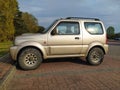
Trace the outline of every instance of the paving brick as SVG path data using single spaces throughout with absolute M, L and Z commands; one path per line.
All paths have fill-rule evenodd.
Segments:
M 11 79 L 13 75 L 13 74 L 15 71 L 15 67 L 14 66 L 15 62 L 11 59 L 9 54 L 4 55 L 6 56 L 0 57 L 0 90 L 2 89 L 6 89 L 6 87 Z
M 14 63 L 14 61 L 9 58 L 9 54 L 8 54 L 2 58 L 0 58 L 0 79 L 1 81 L 9 70 L 10 70 Z
M 38 69 L 29 71 L 25 71 L 18 69 L 15 74 L 13 79 L 9 85 L 7 86 L 8 90 L 29 90 L 27 89 L 32 90 L 89 90 L 119 90 L 120 88 L 120 60 L 115 60 L 108 56 L 105 56 L 104 62 L 101 65 L 97 66 L 91 66 L 86 64 L 85 61 L 77 59 L 74 59 L 74 61 L 72 61 L 73 59 L 56 60 L 52 60 L 44 61 L 40 67 Z

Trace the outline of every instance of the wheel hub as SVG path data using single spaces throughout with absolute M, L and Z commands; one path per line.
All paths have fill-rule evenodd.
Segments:
M 25 64 L 28 65 L 34 65 L 37 61 L 37 56 L 34 54 L 28 54 L 27 56 L 26 54 Z
M 100 57 L 98 53 L 96 52 L 94 52 L 92 56 L 93 61 L 97 61 L 100 60 Z
M 33 61 L 34 59 L 34 57 L 30 57 L 29 60 L 29 61 Z

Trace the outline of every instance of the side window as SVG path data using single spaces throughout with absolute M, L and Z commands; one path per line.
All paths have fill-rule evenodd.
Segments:
M 97 35 L 98 34 L 103 34 L 103 29 L 101 23 L 91 22 L 85 22 L 84 25 L 85 25 L 85 29 L 91 34 Z
M 58 35 L 78 35 L 80 33 L 79 28 L 79 23 L 77 22 L 61 22 L 56 26 L 55 30 L 56 28 L 57 34 Z

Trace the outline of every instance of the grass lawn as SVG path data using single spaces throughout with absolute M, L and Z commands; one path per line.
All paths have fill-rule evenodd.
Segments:
M 12 41 L 7 41 L 5 42 L 0 42 L 0 57 L 1 57 L 9 52 L 10 45 L 11 47 L 12 45 Z

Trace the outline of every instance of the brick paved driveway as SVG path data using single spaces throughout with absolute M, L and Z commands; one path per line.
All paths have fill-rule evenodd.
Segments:
M 110 57 L 110 55 L 106 55 L 104 61 L 101 65 L 97 66 L 93 66 L 87 65 L 85 61 L 84 60 L 76 59 L 72 59 L 68 58 L 64 59 L 50 59 L 46 61 L 44 61 L 38 69 L 30 71 L 25 71 L 18 69 L 17 70 L 13 78 L 7 88 L 7 90 L 120 90 L 120 60 L 119 58 L 115 59 Z

